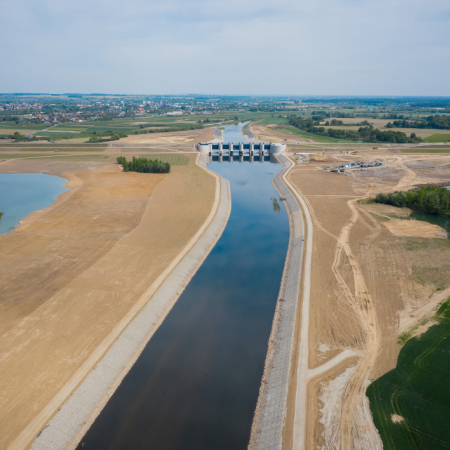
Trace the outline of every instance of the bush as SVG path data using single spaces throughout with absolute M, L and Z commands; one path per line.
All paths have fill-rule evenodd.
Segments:
M 421 187 L 421 190 L 411 190 L 404 192 L 395 192 L 387 195 L 385 194 L 377 194 L 375 201 L 378 203 L 388 204 L 399 207 L 407 207 L 415 211 L 421 212 L 423 213 L 448 217 L 450 216 L 450 190 L 441 187 L 431 186 Z
M 169 173 L 171 168 L 170 163 L 165 163 L 161 161 L 156 160 L 152 160 L 144 158 L 139 158 L 133 157 L 132 161 L 127 161 L 124 156 L 117 157 L 117 162 L 122 165 L 124 172 L 130 172 L 128 171 L 143 173 Z

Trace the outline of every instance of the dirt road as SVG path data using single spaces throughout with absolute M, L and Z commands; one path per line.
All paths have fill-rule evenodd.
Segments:
M 434 173 L 449 175 L 443 156 L 436 171 L 431 174 L 423 162 L 418 171 L 413 166 L 417 157 L 390 154 L 382 170 L 347 174 L 342 176 L 322 172 L 323 166 L 303 165 L 292 170 L 287 177 L 305 211 L 309 211 L 313 236 L 309 319 L 303 304 L 301 323 L 296 381 L 294 425 L 292 443 L 286 436 L 287 448 L 300 449 L 307 448 L 382 449 L 381 440 L 374 425 L 365 391 L 370 380 L 381 375 L 394 366 L 398 352 L 396 341 L 399 328 L 398 317 L 403 309 L 411 311 L 426 303 L 426 298 L 416 300 L 423 290 L 412 278 L 412 253 L 405 252 L 403 245 L 382 223 L 391 217 L 376 212 L 376 207 L 367 208 L 357 203 L 359 198 L 372 196 L 376 193 L 410 188 L 419 181 L 429 180 Z M 325 389 L 334 379 L 337 390 L 334 395 L 321 396 Z M 424 236 L 426 226 L 415 227 L 414 236 Z M 346 161 L 350 156 L 337 153 L 332 157 Z M 329 402 L 318 407 L 319 397 Z M 323 428 L 325 424 L 332 426 L 333 430 Z M 413 242 L 407 249 L 415 249 Z M 288 416 L 286 430 L 290 429 Z M 392 229 L 401 227 L 393 224 Z

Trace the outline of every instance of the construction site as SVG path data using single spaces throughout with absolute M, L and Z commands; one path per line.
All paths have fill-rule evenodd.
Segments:
M 74 448 L 86 441 L 82 438 L 166 318 L 226 228 L 232 202 L 226 177 L 207 169 L 207 153 L 198 152 L 193 144 L 123 144 L 92 150 L 66 147 L 50 152 L 44 147 L 3 150 L 1 173 L 42 173 L 64 177 L 70 190 L 60 196 L 52 206 L 30 215 L 12 232 L 2 235 L 1 265 L 4 276 L 2 300 L 1 393 L 1 449 Z M 280 202 L 284 204 L 289 220 L 289 246 L 263 352 L 250 417 L 252 423 L 242 433 L 250 449 L 382 449 L 384 440 L 374 421 L 367 388 L 395 368 L 400 351 L 407 340 L 425 333 L 436 324 L 435 311 L 450 295 L 450 249 L 447 230 L 429 219 L 416 220 L 412 210 L 373 202 L 376 194 L 404 191 L 426 185 L 450 186 L 450 154 L 403 153 L 391 148 L 313 151 L 298 154 L 298 148 L 287 146 L 287 151 L 274 155 L 279 164 L 257 165 L 270 173 Z M 154 156 L 173 165 L 171 174 L 151 174 L 123 173 L 114 160 L 119 155 Z M 128 337 L 135 319 L 142 324 L 141 312 L 152 320 L 130 351 Z M 245 185 L 245 164 L 237 161 L 228 177 L 242 177 L 232 182 L 233 190 Z M 112 376 L 110 370 L 113 354 L 124 358 Z M 401 413 L 386 418 L 393 423 L 406 423 Z

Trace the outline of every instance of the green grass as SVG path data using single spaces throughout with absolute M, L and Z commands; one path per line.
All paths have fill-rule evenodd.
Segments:
M 371 384 L 367 391 L 375 424 L 381 436 L 385 450 L 441 450 L 450 449 L 450 298 L 437 311 L 436 318 L 440 323 L 432 327 L 421 336 L 409 339 L 400 352 L 396 368 L 392 370 Z M 400 423 L 393 423 L 392 418 L 393 413 L 404 418 Z
M 321 143 L 350 143 L 355 141 L 353 141 L 340 139 L 323 136 L 318 135 L 306 132 L 293 126 L 287 125 L 280 128 L 273 130 L 279 133 L 286 134 L 293 136 L 298 136 L 306 139 L 310 139 L 316 142 Z
M 37 160 L 41 159 L 64 160 L 76 160 L 80 161 L 87 160 L 95 160 L 100 159 L 105 160 L 116 161 L 114 155 L 100 155 L 96 154 L 72 155 L 66 155 L 58 153 L 50 153 L 52 154 L 45 153 L 28 155 L 21 153 L 13 154 L 0 154 L 0 159 L 4 160 L 11 159 L 16 159 L 20 158 L 25 159 L 30 159 Z
M 430 148 L 425 147 L 419 148 L 401 149 L 402 153 L 450 153 L 450 146 L 449 146 L 445 148 L 441 147 L 437 148 L 429 147 Z
M 279 124 L 288 124 L 288 119 L 284 118 L 266 118 L 257 122 L 258 125 L 262 125 Z
M 105 148 L 95 148 L 91 147 L 81 148 L 70 148 L 72 147 L 62 148 L 58 147 L 52 148 L 33 148 L 27 147 L 25 148 L 20 148 L 19 151 L 24 152 L 46 152 L 44 151 L 52 152 L 56 151 L 61 152 L 101 152 L 105 150 Z
M 437 143 L 442 142 L 446 142 L 450 141 L 450 134 L 435 134 L 433 135 L 423 139 L 424 142 Z

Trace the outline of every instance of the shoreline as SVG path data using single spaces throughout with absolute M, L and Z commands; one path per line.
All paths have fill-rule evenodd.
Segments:
M 171 309 L 195 273 L 214 246 L 225 228 L 231 208 L 229 188 L 228 182 L 205 168 L 204 162 L 197 157 L 197 164 L 216 178 L 216 199 L 207 219 L 195 235 L 168 267 L 136 303 L 118 325 L 100 345 L 82 367 L 9 447 L 13 449 L 34 448 L 57 449 L 74 448 L 105 405 L 138 357 L 149 340 Z
M 293 362 L 294 342 L 296 319 L 298 313 L 301 275 L 303 263 L 304 232 L 303 217 L 301 210 L 294 196 L 282 179 L 285 173 L 292 167 L 292 163 L 284 156 L 276 155 L 283 166 L 282 170 L 274 177 L 273 184 L 285 204 L 286 210 L 289 218 L 290 234 L 288 249 L 269 341 L 264 370 L 258 399 L 251 430 L 251 434 L 248 449 L 253 450 L 281 450 L 283 446 L 283 433 L 287 411 L 289 385 Z

